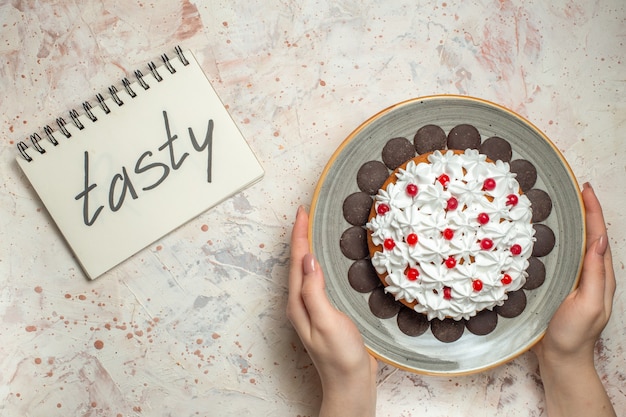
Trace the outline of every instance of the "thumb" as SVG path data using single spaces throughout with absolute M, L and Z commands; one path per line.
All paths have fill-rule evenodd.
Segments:
M 311 323 L 323 323 L 324 321 L 332 319 L 331 315 L 335 310 L 328 299 L 325 290 L 324 276 L 319 264 L 313 254 L 309 253 L 303 257 L 303 271 L 304 275 L 303 280 L 301 294 L 303 301 L 311 319 Z
M 594 302 L 603 303 L 605 285 L 606 283 L 606 275 L 605 270 L 604 255 L 607 249 L 608 240 L 606 234 L 602 234 L 596 241 L 592 243 L 585 255 L 583 265 L 579 286 L 580 293 L 586 297 L 588 297 Z

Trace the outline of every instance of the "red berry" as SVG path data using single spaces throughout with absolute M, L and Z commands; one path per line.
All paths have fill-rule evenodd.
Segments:
M 507 285 L 511 283 L 512 281 L 512 277 L 510 275 L 506 274 L 505 273 L 501 280 L 501 282 L 505 285 Z
M 390 208 L 387 204 L 383 203 L 380 203 L 377 208 L 377 212 L 379 215 L 383 215 L 387 213 L 390 209 Z
M 417 280 L 417 279 L 419 275 L 419 271 L 415 268 L 408 268 L 406 271 L 406 275 L 408 280 L 413 281 Z
M 445 261 L 446 266 L 450 269 L 455 267 L 457 262 L 456 261 L 454 257 L 450 256 Z
M 472 286 L 474 290 L 474 291 L 478 292 L 482 290 L 483 286 L 483 282 L 481 280 L 477 279 L 476 279 L 472 281 Z
M 416 196 L 418 192 L 418 188 L 417 185 L 411 183 L 407 185 L 406 190 L 407 194 L 412 197 Z
M 511 246 L 510 250 L 513 255 L 520 255 L 522 251 L 522 249 L 521 245 L 517 244 L 515 244 Z
M 414 246 L 418 241 L 418 237 L 417 234 L 414 233 L 410 233 L 406 238 L 406 243 L 410 245 L 410 246 Z
M 488 223 L 490 219 L 488 214 L 486 213 L 480 213 L 479 215 L 478 213 L 477 219 L 480 224 L 483 225 Z
M 450 181 L 450 179 L 448 175 L 444 173 L 445 174 L 441 174 L 437 179 L 437 181 L 441 183 L 442 186 L 447 187 Z
M 515 206 L 517 205 L 519 200 L 517 195 L 515 194 L 511 194 L 507 196 L 506 206 L 507 205 Z
M 447 240 L 452 240 L 454 236 L 454 232 L 452 229 L 448 228 L 446 228 L 443 232 L 443 237 Z
M 393 239 L 392 238 L 389 238 L 385 239 L 383 244 L 385 249 L 390 250 L 394 249 L 395 245 L 395 243 Z
M 487 178 L 484 182 L 483 186 L 483 190 L 490 191 L 494 190 L 496 187 L 496 181 L 492 178 Z
M 443 298 L 447 300 L 450 300 L 452 297 L 452 289 L 449 287 L 444 287 L 443 290 Z
M 458 206 L 458 201 L 455 197 L 451 197 L 451 198 L 447 200 L 447 210 L 455 210 Z
M 491 239 L 487 238 L 483 238 L 480 242 L 480 245 L 483 250 L 488 250 L 492 248 L 494 244 L 494 243 Z

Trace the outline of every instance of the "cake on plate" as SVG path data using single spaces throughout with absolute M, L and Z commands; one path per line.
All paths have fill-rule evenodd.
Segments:
M 534 241 L 531 206 L 506 162 L 489 160 L 475 149 L 462 151 L 443 150 L 431 152 L 414 157 L 395 170 L 385 182 L 374 198 L 367 227 L 369 252 L 372 264 L 389 293 L 397 300 L 432 319 L 468 319 L 483 310 L 503 305 L 508 293 L 521 289 L 525 283 Z
M 541 286 L 547 277 L 543 258 L 550 254 L 556 243 L 554 232 L 544 222 L 552 212 L 552 198 L 537 186 L 538 173 L 532 162 L 515 156 L 508 141 L 498 136 L 483 137 L 473 124 L 459 124 L 446 133 L 439 125 L 428 124 L 418 128 L 412 141 L 404 137 L 393 137 L 387 140 L 378 159 L 362 162 L 355 179 L 359 190 L 344 198 L 342 208 L 344 219 L 351 225 L 341 233 L 339 244 L 342 254 L 353 262 L 346 273 L 350 286 L 359 293 L 369 293 L 368 302 L 372 314 L 381 319 L 395 318 L 401 332 L 414 338 L 430 330 L 436 339 L 448 343 L 459 339 L 466 329 L 475 335 L 483 336 L 495 331 L 499 317 L 510 319 L 519 316 L 526 308 L 527 292 Z

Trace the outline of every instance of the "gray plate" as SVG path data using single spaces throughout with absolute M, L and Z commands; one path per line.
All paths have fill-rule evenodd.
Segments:
M 432 96 L 409 100 L 385 109 L 362 124 L 340 145 L 324 169 L 314 195 L 311 210 L 310 236 L 312 249 L 325 271 L 328 295 L 334 305 L 352 318 L 362 334 L 367 348 L 377 358 L 400 368 L 419 373 L 441 375 L 459 375 L 482 371 L 501 364 L 526 351 L 542 337 L 550 319 L 564 298 L 576 287 L 581 269 L 585 242 L 584 211 L 578 185 L 565 159 L 546 136 L 522 117 L 500 106 L 483 100 L 461 96 Z M 510 319 L 499 317 L 497 329 L 485 336 L 475 336 L 466 330 L 460 339 L 451 343 L 442 343 L 433 337 L 430 330 L 418 337 L 407 336 L 398 329 L 395 318 L 379 319 L 371 313 L 367 300 L 368 294 L 361 294 L 352 289 L 347 279 L 347 271 L 353 261 L 344 257 L 339 248 L 339 240 L 342 232 L 350 226 L 343 217 L 342 202 L 351 193 L 359 191 L 356 182 L 357 170 L 368 160 L 381 160 L 382 147 L 392 137 L 403 136 L 411 140 L 418 128 L 426 124 L 437 124 L 447 132 L 456 124 L 470 123 L 479 130 L 483 138 L 496 135 L 508 140 L 513 149 L 513 159 L 526 159 L 534 164 L 538 172 L 538 178 L 535 188 L 546 190 L 553 200 L 553 211 L 544 223 L 555 232 L 557 243 L 552 252 L 541 259 L 546 267 L 546 280 L 542 286 L 527 292 L 527 307 L 520 316 Z

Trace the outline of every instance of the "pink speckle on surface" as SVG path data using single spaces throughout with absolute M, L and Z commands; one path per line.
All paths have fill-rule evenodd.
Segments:
M 184 0 L 182 3 L 182 16 L 181 23 L 175 35 L 176 39 L 180 41 L 193 37 L 198 32 L 202 30 L 203 26 L 202 20 L 198 10 L 197 6 L 192 3 L 188 0 Z

